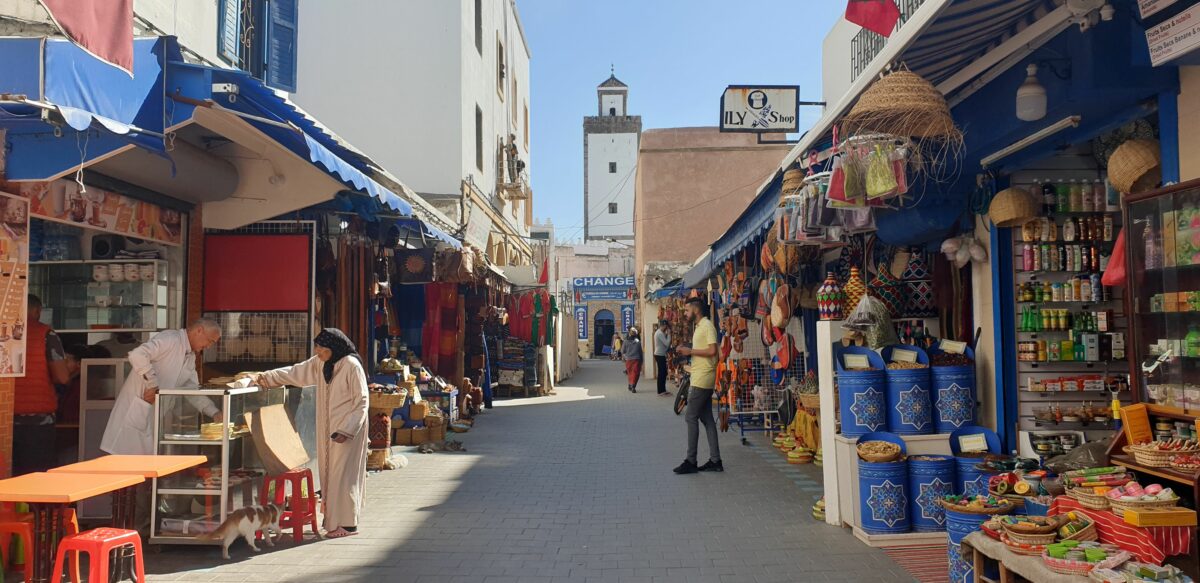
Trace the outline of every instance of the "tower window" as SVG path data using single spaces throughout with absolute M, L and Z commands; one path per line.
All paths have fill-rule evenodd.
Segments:
M 610 162 L 609 165 L 609 173 L 614 174 L 617 172 L 617 163 L 615 162 Z
M 475 12 L 474 16 L 475 34 L 475 42 L 477 50 L 480 56 L 482 56 L 483 44 L 483 28 L 482 5 L 482 0 L 475 0 L 474 4 Z
M 617 214 L 618 212 L 618 204 L 616 203 L 609 203 L 608 208 L 609 215 L 610 214 Z
M 609 110 L 609 115 L 612 116 L 616 116 L 616 108 L 614 107 L 610 107 Z
M 483 136 L 483 112 L 477 104 L 475 115 L 475 131 L 476 163 L 478 170 L 482 172 L 484 167 Z

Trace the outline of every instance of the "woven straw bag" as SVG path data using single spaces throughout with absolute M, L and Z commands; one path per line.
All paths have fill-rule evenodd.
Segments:
M 1155 187 L 1161 180 L 1161 154 L 1158 142 L 1146 139 L 1133 139 L 1125 142 L 1114 151 L 1108 162 L 1108 173 L 1110 181 L 1122 193 L 1131 194 L 1146 191 Z
M 1039 213 L 1039 204 L 1029 192 L 1021 188 L 1013 187 L 1002 191 L 995 196 L 989 205 L 988 216 L 997 227 L 1016 227 L 1021 226 L 1037 217 Z

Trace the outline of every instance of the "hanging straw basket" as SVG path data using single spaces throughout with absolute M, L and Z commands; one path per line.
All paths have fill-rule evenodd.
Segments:
M 943 95 L 927 80 L 909 70 L 898 70 L 890 73 L 873 83 L 862 95 L 843 121 L 850 134 L 869 132 L 926 139 L 946 139 L 961 142 L 962 134 L 955 125 L 948 105 Z
M 807 409 L 820 410 L 820 398 L 819 394 L 807 394 L 801 393 L 799 397 L 800 404 Z
M 1152 189 L 1161 181 L 1161 156 L 1160 147 L 1157 141 L 1146 139 L 1133 139 L 1125 142 L 1114 151 L 1108 162 L 1108 174 L 1111 182 L 1121 193 L 1132 194 L 1142 192 Z
M 782 188 L 782 192 L 786 194 L 795 192 L 799 190 L 804 186 L 805 176 L 804 171 L 797 169 L 792 169 L 785 172 L 783 176 Z
M 988 216 L 997 227 L 1018 227 L 1038 217 L 1040 211 L 1039 204 L 1029 192 L 1021 188 L 1013 187 L 1004 190 L 997 194 L 991 202 L 988 211 Z

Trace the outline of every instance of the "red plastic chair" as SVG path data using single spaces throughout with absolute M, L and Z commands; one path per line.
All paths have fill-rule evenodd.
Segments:
M 12 543 L 12 539 L 15 535 L 22 541 L 23 557 L 23 572 L 26 581 L 31 581 L 33 564 L 32 553 L 33 527 L 33 514 L 28 512 L 17 513 L 10 504 L 0 505 L 0 562 L 3 566 L 5 572 L 12 570 L 13 557 L 8 556 Z M 79 527 L 74 508 L 66 508 L 63 514 L 64 529 L 68 535 L 74 535 L 79 533 Z M 79 581 L 78 563 L 73 568 L 72 575 L 75 581 Z
M 265 505 L 273 503 L 283 509 L 280 524 L 280 529 L 292 528 L 295 543 L 302 542 L 305 525 L 311 526 L 313 533 L 320 536 L 317 518 L 317 499 L 311 470 L 306 468 L 291 470 L 279 475 L 267 477 L 263 482 L 260 494 L 260 504 Z M 273 485 L 273 500 L 267 497 Z M 291 487 L 290 493 L 286 490 L 289 483 Z M 263 533 L 259 532 L 258 539 L 262 539 Z
M 145 583 L 146 579 L 141 540 L 137 531 L 104 527 L 91 530 L 64 538 L 59 546 L 51 583 L 61 583 L 64 564 L 68 552 L 75 553 L 72 562 L 74 570 L 78 570 L 78 553 L 87 553 L 89 557 L 89 570 L 88 581 L 109 581 L 109 556 L 112 551 L 127 546 L 133 546 L 136 571 L 135 575 L 137 583 Z

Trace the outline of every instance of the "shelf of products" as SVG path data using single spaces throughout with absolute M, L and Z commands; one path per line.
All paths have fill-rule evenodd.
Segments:
M 1178 409 L 1183 415 L 1200 416 L 1200 187 L 1176 186 L 1128 203 L 1126 212 L 1131 224 L 1127 234 L 1131 301 L 1134 335 L 1132 339 L 1133 356 L 1142 371 L 1137 381 L 1139 401 Z
M 1016 342 L 1019 427 L 1022 432 L 1077 431 L 1089 441 L 1101 437 L 1112 430 L 1111 399 L 1129 400 L 1128 328 L 1123 288 L 1102 285 L 1102 272 L 1107 268 L 1122 221 L 1116 202 L 1103 180 L 1037 179 L 1032 177 L 1020 185 L 1042 200 L 1042 216 L 1013 231 Z
M 151 332 L 164 329 L 175 322 L 174 286 L 169 263 L 162 260 L 125 259 L 108 261 L 50 261 L 30 263 L 30 292 L 42 299 L 44 317 L 58 333 Z

